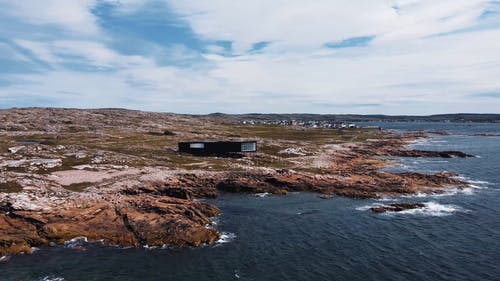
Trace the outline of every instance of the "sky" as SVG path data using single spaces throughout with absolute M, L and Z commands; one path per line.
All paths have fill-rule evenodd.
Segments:
M 463 112 L 500 113 L 500 1 L 468 0 L 218 0 L 0 0 L 0 108 L 25 107 L 127 108 L 153 111 L 200 114 L 215 112 L 234 113 L 298 113 L 413 114 L 420 115 Z

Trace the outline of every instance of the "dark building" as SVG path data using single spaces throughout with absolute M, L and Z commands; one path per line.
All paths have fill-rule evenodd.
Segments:
M 213 142 L 199 141 L 193 142 L 182 142 L 178 143 L 178 151 L 192 154 L 201 155 L 222 155 L 235 153 L 252 152 L 256 152 L 257 148 L 257 144 L 256 141 L 217 141 Z

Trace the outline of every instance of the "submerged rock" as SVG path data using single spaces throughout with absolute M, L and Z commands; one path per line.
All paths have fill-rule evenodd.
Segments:
M 370 208 L 371 211 L 376 213 L 395 212 L 399 212 L 407 210 L 416 209 L 425 207 L 425 204 L 419 203 L 394 203 L 387 205 L 383 206 L 375 207 Z

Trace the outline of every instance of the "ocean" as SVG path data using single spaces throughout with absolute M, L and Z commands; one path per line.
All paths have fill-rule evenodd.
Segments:
M 328 200 L 320 199 L 315 193 L 294 193 L 284 196 L 261 194 L 257 195 L 222 194 L 219 198 L 207 201 L 220 207 L 222 215 L 216 219 L 216 227 L 225 235 L 217 244 L 195 248 L 121 248 L 105 246 L 98 243 L 85 244 L 85 251 L 78 250 L 79 240 L 64 246 L 42 247 L 31 255 L 14 255 L 9 262 L 0 263 L 0 280 L 46 281 L 127 280 L 384 280 L 500 280 L 500 135 L 500 124 L 452 123 L 369 123 L 396 130 L 411 130 L 450 131 L 452 135 L 438 135 L 411 143 L 414 148 L 430 150 L 459 150 L 479 157 L 462 159 L 414 158 L 401 158 L 388 170 L 429 172 L 452 171 L 474 184 L 466 190 L 451 189 L 447 194 L 432 196 L 422 195 L 374 200 L 358 200 L 338 197 Z M 391 214 L 374 214 L 369 207 L 392 202 L 423 202 L 426 208 Z

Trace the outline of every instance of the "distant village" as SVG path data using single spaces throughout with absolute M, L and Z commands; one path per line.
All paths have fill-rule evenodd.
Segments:
M 347 128 L 359 128 L 359 126 L 353 123 L 338 122 L 331 120 L 324 120 L 320 121 L 314 120 L 305 121 L 301 120 L 244 120 L 239 123 L 246 125 L 253 125 L 260 124 L 271 125 L 294 126 L 300 126 L 310 128 L 334 128 L 338 129 Z

